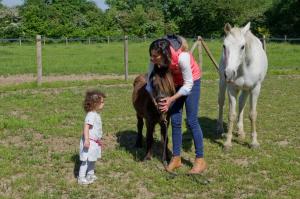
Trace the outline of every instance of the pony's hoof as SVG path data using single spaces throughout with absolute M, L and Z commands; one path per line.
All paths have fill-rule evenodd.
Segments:
M 260 147 L 259 143 L 251 143 L 250 146 L 252 149 L 256 149 Z
M 216 131 L 217 132 L 215 133 L 220 135 L 224 133 L 224 131 L 223 127 L 217 127 Z

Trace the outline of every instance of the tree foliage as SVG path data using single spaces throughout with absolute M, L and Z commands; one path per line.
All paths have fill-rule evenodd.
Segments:
M 202 0 L 154 0 L 150 1 L 138 0 L 105 0 L 109 7 L 105 12 L 97 7 L 93 1 L 89 0 L 25 0 L 24 5 L 14 8 L 7 8 L 0 3 L 0 37 L 12 38 L 21 37 L 33 37 L 37 34 L 55 38 L 58 37 L 84 37 L 119 36 L 125 34 L 139 36 L 147 35 L 153 37 L 158 37 L 168 33 L 177 33 L 189 37 L 200 35 L 205 37 L 214 36 L 221 36 L 223 33 L 223 27 L 226 22 L 240 26 L 245 24 L 251 20 L 251 29 L 255 32 L 260 34 L 280 36 L 285 35 L 297 37 L 300 33 L 299 14 L 300 5 L 299 0 L 219 0 L 212 1 Z
M 279 0 L 275 1 L 274 6 L 266 13 L 267 19 L 266 23 L 273 35 L 278 36 L 282 35 L 286 35 L 292 37 L 296 37 L 300 35 L 300 1 L 298 0 Z
M 105 16 L 103 12 L 96 7 L 95 3 L 84 0 L 79 0 L 75 1 L 71 0 L 66 0 L 62 1 L 56 0 L 26 0 L 24 6 L 22 6 L 21 11 L 23 28 L 26 36 L 32 36 L 36 34 L 44 35 L 50 37 L 77 37 L 98 36 L 102 36 L 108 33 L 104 25 Z

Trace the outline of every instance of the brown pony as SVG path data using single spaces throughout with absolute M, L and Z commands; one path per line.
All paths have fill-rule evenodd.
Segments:
M 164 146 L 163 149 L 163 155 L 162 159 L 163 163 L 167 158 L 169 160 L 167 149 L 167 145 L 168 141 L 167 136 L 167 129 L 169 122 L 170 115 L 168 113 L 164 113 L 160 112 L 157 106 L 157 102 L 162 98 L 169 96 L 175 95 L 175 87 L 173 81 L 172 75 L 167 68 L 159 68 L 155 67 L 151 75 L 152 79 L 152 90 L 153 88 L 152 96 L 148 93 L 146 89 L 147 79 L 147 75 L 140 75 L 135 78 L 133 86 L 134 86 L 132 98 L 133 105 L 136 111 L 137 121 L 137 127 L 138 133 L 136 141 L 136 147 L 142 147 L 142 131 L 144 123 L 143 118 L 145 119 L 147 128 L 146 139 L 147 146 L 146 153 L 144 160 L 150 160 L 152 157 L 153 135 L 155 129 L 155 125 L 158 123 L 161 128 L 161 140 Z

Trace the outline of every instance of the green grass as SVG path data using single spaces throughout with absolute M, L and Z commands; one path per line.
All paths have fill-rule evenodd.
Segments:
M 63 44 L 48 44 L 44 46 L 42 54 L 43 58 L 43 75 L 56 74 L 106 74 L 124 74 L 123 42 L 114 42 L 109 44 L 105 43 L 93 44 L 90 45 L 86 44 L 71 43 L 67 46 Z M 36 73 L 36 69 L 35 46 L 26 44 L 22 46 L 12 45 L 5 45 L 0 46 L 0 76 L 16 75 L 17 74 Z M 269 74 L 299 74 L 300 52 L 300 45 L 296 45 L 285 43 L 267 43 L 267 52 L 269 60 Z M 151 41 L 137 42 L 129 41 L 129 74 L 143 73 L 147 71 L 147 67 L 149 58 L 148 53 L 148 49 Z M 222 43 L 218 39 L 207 43 L 217 62 L 219 61 L 220 57 Z M 213 74 L 215 70 L 212 63 L 203 50 L 203 71 L 207 74 Z M 197 49 L 194 54 L 197 58 Z M 192 46 L 192 41 L 190 40 L 190 46 Z
M 164 171 L 160 160 L 159 145 L 159 128 L 155 134 L 155 154 L 153 160 L 145 162 L 140 161 L 145 153 L 145 148 L 136 150 L 133 146 L 136 134 L 136 122 L 135 115 L 131 102 L 132 82 L 105 80 L 106 81 L 63 82 L 46 83 L 39 87 L 32 83 L 15 86 L 2 87 L 0 94 L 1 109 L 0 114 L 0 198 L 279 198 L 297 198 L 300 194 L 300 154 L 299 145 L 300 141 L 299 132 L 299 76 L 280 76 L 268 75 L 263 85 L 258 105 L 258 140 L 262 146 L 258 150 L 249 149 L 250 137 L 250 124 L 247 118 L 248 112 L 248 105 L 245 114 L 245 129 L 247 136 L 245 142 L 234 138 L 232 152 L 224 153 L 222 149 L 223 139 L 214 137 L 217 112 L 217 79 L 202 80 L 201 102 L 199 118 L 204 134 L 205 156 L 210 167 L 205 174 L 197 178 L 188 177 L 183 175 L 173 178 Z M 99 180 L 87 187 L 78 186 L 72 172 L 78 168 L 78 149 L 84 115 L 82 104 L 84 93 L 88 88 L 99 88 L 107 94 L 106 104 L 102 113 L 105 148 L 102 159 L 96 163 L 96 172 Z M 178 174 L 185 174 L 191 167 L 191 161 L 194 157 L 194 151 L 190 133 L 184 124 L 183 129 L 183 158 L 186 160 L 183 167 L 178 170 Z M 210 183 L 206 185 L 202 184 L 202 179 L 209 179 Z M 228 106 L 224 107 L 227 115 Z

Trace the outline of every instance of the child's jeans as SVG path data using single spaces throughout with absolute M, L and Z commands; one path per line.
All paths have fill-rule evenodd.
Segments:
M 79 177 L 86 177 L 86 175 L 94 175 L 95 163 L 95 161 L 82 161 L 79 172 Z

